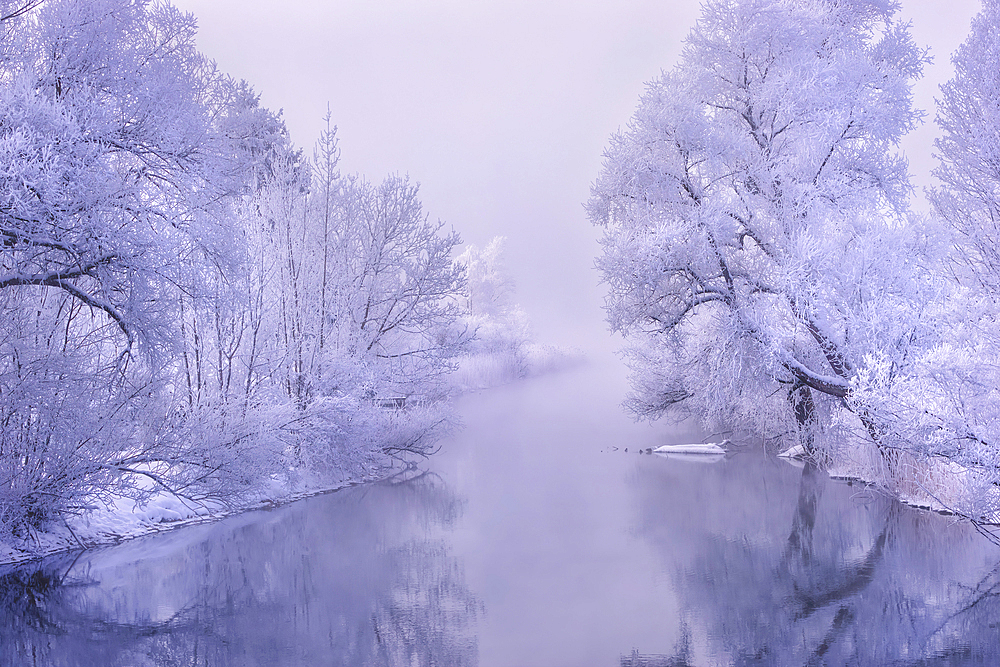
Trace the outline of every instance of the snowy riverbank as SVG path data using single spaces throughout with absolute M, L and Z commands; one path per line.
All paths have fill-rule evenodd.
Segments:
M 245 512 L 279 506 L 306 498 L 388 478 L 402 473 L 396 469 L 388 473 L 364 478 L 350 478 L 334 483 L 301 480 L 291 483 L 286 479 L 273 478 L 270 484 L 239 502 L 232 503 L 212 502 L 191 503 L 166 492 L 157 494 L 142 504 L 125 497 L 117 497 L 107 504 L 96 503 L 79 515 L 68 515 L 52 523 L 44 530 L 32 530 L 28 538 L 19 544 L 0 542 L 0 565 L 9 565 L 38 559 L 55 553 L 113 545 L 144 536 L 216 521 Z M 585 363 L 586 358 L 583 352 L 527 342 L 522 345 L 522 354 L 515 359 L 512 355 L 482 353 L 465 358 L 452 379 L 452 385 L 459 394 L 486 390 L 516 381 L 560 371 Z
M 246 512 L 277 507 L 310 497 L 333 492 L 366 483 L 376 483 L 380 478 L 366 480 L 346 480 L 334 485 L 318 486 L 301 485 L 290 491 L 283 482 L 276 481 L 270 489 L 240 503 L 226 505 L 220 502 L 191 504 L 167 493 L 158 494 L 141 506 L 130 498 L 116 498 L 106 506 L 95 506 L 79 515 L 65 517 L 63 522 L 53 524 L 45 531 L 33 531 L 25 543 L 17 545 L 0 543 L 0 566 L 23 563 L 62 552 L 98 548 L 122 543 L 133 539 L 186 527 L 217 521 Z
M 974 520 L 979 525 L 1000 525 L 1000 517 L 993 508 L 1000 506 L 1000 492 L 977 477 L 976 472 L 946 459 L 936 460 L 903 451 L 892 451 L 893 461 L 891 465 L 869 443 L 848 438 L 836 449 L 837 459 L 823 466 L 830 478 L 882 490 L 904 504 L 917 509 Z M 804 465 L 807 455 L 802 445 L 795 445 L 777 454 L 780 459 L 798 467 Z M 890 483 L 892 488 L 886 488 L 886 483 Z

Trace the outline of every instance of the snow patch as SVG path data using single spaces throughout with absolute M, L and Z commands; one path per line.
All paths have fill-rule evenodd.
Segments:
M 800 460 L 804 459 L 808 456 L 805 447 L 800 444 L 796 444 L 777 454 L 778 457 L 787 459 Z
M 660 446 L 653 450 L 653 453 L 662 454 L 714 455 L 725 455 L 727 452 L 726 446 L 730 444 L 728 440 L 725 440 L 720 443 L 704 443 L 680 444 Z

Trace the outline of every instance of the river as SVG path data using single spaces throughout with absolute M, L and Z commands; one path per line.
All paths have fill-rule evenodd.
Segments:
M 420 473 L 386 483 L 359 487 L 81 554 L 66 554 L 0 572 L 0 659 L 3 665 L 130 666 L 161 665 L 338 665 L 625 666 L 857 664 L 861 665 L 1000 664 L 1000 550 L 968 523 L 903 506 L 877 493 L 765 455 L 752 446 L 724 459 L 669 458 L 643 453 L 649 447 L 704 438 L 696 429 L 632 423 L 618 408 L 625 384 L 616 364 L 596 364 L 466 397 L 458 405 L 465 427 L 446 440 Z

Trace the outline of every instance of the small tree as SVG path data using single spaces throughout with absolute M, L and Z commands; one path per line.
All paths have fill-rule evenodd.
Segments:
M 470 336 L 458 324 L 461 312 L 459 300 L 467 285 L 464 271 L 453 263 L 452 251 L 460 242 L 457 232 L 442 233 L 444 222 L 430 222 L 417 196 L 419 189 L 405 178 L 392 176 L 377 185 L 355 178 L 346 187 L 334 243 L 338 274 L 334 279 L 327 315 L 335 332 L 336 351 L 372 367 L 380 390 L 411 392 L 433 391 L 437 379 L 454 368 L 454 359 Z
M 900 363 L 919 324 L 910 317 L 913 279 L 905 265 L 908 178 L 905 160 L 894 151 L 898 141 L 920 118 L 911 106 L 910 87 L 926 59 L 889 3 L 771 0 L 721 0 L 707 3 L 676 68 L 650 84 L 627 130 L 614 136 L 588 206 L 591 220 L 605 229 L 599 267 L 608 286 L 607 314 L 611 328 L 634 339 L 630 353 L 634 392 L 629 404 L 635 414 L 653 419 L 668 412 L 693 411 L 716 423 L 768 421 L 773 429 L 791 421 L 807 434 L 846 407 L 877 441 L 882 427 L 868 405 L 852 400 L 852 381 L 874 351 L 884 351 Z

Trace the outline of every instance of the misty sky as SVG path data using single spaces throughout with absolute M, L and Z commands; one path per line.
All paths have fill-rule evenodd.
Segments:
M 599 278 L 593 267 L 598 235 L 582 211 L 609 135 L 629 121 L 645 82 L 674 65 L 683 39 L 701 11 L 697 1 L 603 0 L 173 0 L 178 7 L 193 12 L 199 19 L 199 47 L 225 71 L 254 85 L 268 108 L 282 109 L 294 142 L 311 150 L 328 104 L 341 141 L 343 172 L 359 172 L 376 181 L 389 173 L 407 174 L 420 183 L 425 211 L 455 227 L 466 241 L 482 245 L 495 235 L 507 235 L 509 265 L 540 341 L 588 345 L 605 339 Z M 976 0 L 906 0 L 901 14 L 912 21 L 916 42 L 930 47 L 935 60 L 916 90 L 916 106 L 929 111 L 928 123 L 904 144 L 920 188 L 930 183 L 933 105 L 938 86 L 951 75 L 949 56 L 966 36 L 970 19 L 980 6 Z

